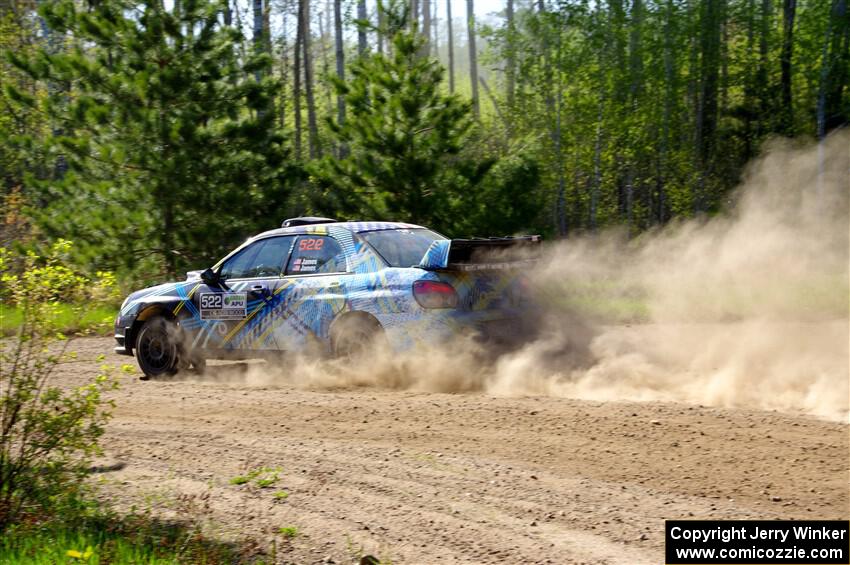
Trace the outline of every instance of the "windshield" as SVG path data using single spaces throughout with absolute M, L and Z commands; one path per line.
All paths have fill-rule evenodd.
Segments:
M 391 267 L 409 267 L 418 265 L 433 241 L 447 239 L 431 230 L 421 229 L 402 229 L 386 230 L 361 233 L 360 236 L 371 245 Z

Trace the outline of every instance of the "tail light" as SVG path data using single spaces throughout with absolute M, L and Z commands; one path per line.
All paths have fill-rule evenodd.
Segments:
M 455 308 L 458 303 L 458 297 L 454 288 L 449 284 L 444 282 L 423 280 L 414 282 L 413 287 L 414 299 L 424 308 L 434 309 L 435 308 Z

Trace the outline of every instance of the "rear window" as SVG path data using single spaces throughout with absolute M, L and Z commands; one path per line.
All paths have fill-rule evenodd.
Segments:
M 418 265 L 433 241 L 447 239 L 431 230 L 421 229 L 403 229 L 385 230 L 362 233 L 359 235 L 369 243 L 388 264 L 393 267 L 409 267 Z

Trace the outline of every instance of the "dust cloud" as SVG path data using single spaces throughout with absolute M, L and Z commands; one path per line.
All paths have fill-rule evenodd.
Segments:
M 829 138 L 820 148 L 776 142 L 749 167 L 741 187 L 730 195 L 724 212 L 711 217 L 680 222 L 628 241 L 620 231 L 573 238 L 552 244 L 533 272 L 532 283 L 545 315 L 537 321 L 538 337 L 520 348 L 494 356 L 473 339 L 461 338 L 446 347 L 399 354 L 373 350 L 358 364 L 302 358 L 247 366 L 219 374 L 220 380 L 260 386 L 284 383 L 323 388 L 370 386 L 437 392 L 481 391 L 494 395 L 546 395 L 606 401 L 646 400 L 677 401 L 715 406 L 787 411 L 846 421 L 850 402 L 848 306 L 848 259 L 850 175 L 850 131 Z

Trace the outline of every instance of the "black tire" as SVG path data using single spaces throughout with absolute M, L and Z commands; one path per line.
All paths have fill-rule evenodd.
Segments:
M 331 329 L 331 348 L 333 356 L 337 358 L 353 360 L 358 359 L 369 353 L 385 339 L 382 327 L 376 319 L 368 315 L 349 314 L 335 321 Z
M 135 349 L 138 364 L 144 374 L 144 378 L 158 378 L 171 376 L 177 373 L 181 366 L 181 349 L 178 337 L 178 329 L 177 324 L 158 316 L 145 321 L 137 335 Z

